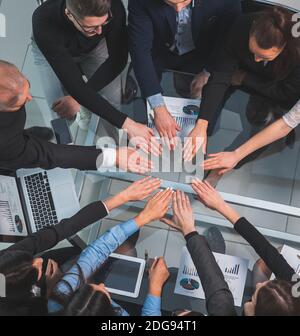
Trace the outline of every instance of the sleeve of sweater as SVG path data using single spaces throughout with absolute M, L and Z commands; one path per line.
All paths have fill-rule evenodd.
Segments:
M 235 225 L 235 230 L 253 247 L 256 252 L 264 261 L 270 270 L 275 274 L 276 278 L 283 280 L 290 281 L 295 272 L 276 248 L 272 246 L 262 234 L 250 223 L 244 218 L 240 218 Z
M 97 221 L 101 219 L 107 215 L 107 210 L 102 202 L 98 201 L 91 204 L 87 206 L 82 209 L 76 214 L 70 218 L 64 219 L 58 224 L 54 226 L 45 228 L 31 235 L 19 242 L 9 247 L 7 250 L 11 251 L 14 250 L 21 250 L 29 252 L 33 256 L 40 253 L 45 251 L 55 246 L 59 242 L 74 235 L 78 232 L 84 228 Z
M 33 16 L 33 35 L 36 43 L 57 76 L 68 93 L 70 95 L 80 104 L 109 122 L 113 125 L 121 129 L 127 117 L 124 113 L 119 111 L 100 95 L 96 90 L 106 83 L 101 81 L 101 85 L 97 84 L 96 77 L 92 77 L 90 83 L 85 83 L 82 77 L 82 73 L 64 44 L 63 38 L 61 33 L 59 27 L 52 27 L 51 23 L 42 21 L 35 12 Z

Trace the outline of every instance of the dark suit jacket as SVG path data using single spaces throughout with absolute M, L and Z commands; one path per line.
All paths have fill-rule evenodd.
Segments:
M 147 97 L 162 92 L 157 74 L 157 69 L 156 65 L 162 57 L 169 53 L 169 49 L 174 43 L 177 28 L 176 21 L 176 11 L 162 0 L 129 0 L 129 46 L 134 69 L 142 91 L 143 96 Z M 210 59 L 215 46 L 218 44 L 218 38 L 223 37 L 224 31 L 232 22 L 236 15 L 240 14 L 241 8 L 240 0 L 196 0 L 192 13 L 192 32 L 194 41 L 196 48 L 201 50 L 201 58 L 206 61 Z
M 229 288 L 210 248 L 204 236 L 199 235 L 196 231 L 186 236 L 187 247 L 197 270 L 205 295 L 207 311 L 209 316 L 235 316 L 236 312 L 234 306 L 234 300 L 231 292 Z
M 277 103 L 281 106 L 288 109 L 295 105 L 299 99 L 300 95 L 300 61 L 292 67 L 286 77 L 281 80 L 275 78 L 277 62 L 282 60 L 283 54 L 279 55 L 275 60 L 271 61 L 265 66 L 263 62 L 256 62 L 253 54 L 249 49 L 249 38 L 252 25 L 254 20 L 258 17 L 259 13 L 252 13 L 250 14 L 244 14 L 237 18 L 228 33 L 228 35 L 224 41 L 220 46 L 218 53 L 218 57 L 208 82 L 204 89 L 200 108 L 199 119 L 207 120 L 212 123 L 223 105 L 227 90 L 230 88 L 232 76 L 236 70 L 241 69 L 245 70 L 247 74 L 242 82 L 242 86 L 251 92 L 260 94 L 266 98 Z
M 205 295 L 207 311 L 209 316 L 232 316 L 236 315 L 234 304 L 234 300 L 229 288 L 209 246 L 206 239 L 195 231 L 185 236 L 187 247 L 195 266 L 201 282 Z M 252 224 L 242 217 L 235 223 L 234 228 L 249 244 L 266 264 L 275 275 L 277 279 L 291 281 L 295 272 L 275 247 L 270 244 L 267 240 Z

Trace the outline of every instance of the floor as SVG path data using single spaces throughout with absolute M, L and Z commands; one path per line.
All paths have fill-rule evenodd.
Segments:
M 272 195 L 273 201 L 300 206 L 300 188 L 299 151 L 300 142 L 298 140 L 293 149 L 286 148 L 275 154 L 260 160 L 254 165 L 250 164 L 222 179 L 218 187 L 221 190 L 227 190 L 256 198 L 267 199 Z M 49 125 L 50 112 L 41 89 L 40 79 L 33 62 L 30 50 L 31 23 L 30 19 L 33 11 L 36 6 L 36 0 L 21 1 L 17 0 L 3 0 L 0 10 L 7 16 L 7 37 L 1 39 L 0 59 L 5 59 L 17 65 L 30 80 L 34 99 L 27 107 L 28 117 L 26 126 L 37 125 Z M 178 267 L 182 247 L 186 244 L 180 234 L 161 223 L 155 222 L 142 229 L 136 248 L 138 257 L 144 257 L 146 249 L 151 257 L 164 256 L 169 267 Z M 265 212 L 262 210 L 246 209 L 239 206 L 239 210 L 253 222 L 259 222 L 259 226 L 300 235 L 300 223 L 297 219 Z M 258 257 L 250 246 L 238 235 L 231 229 L 222 227 L 222 232 L 226 242 L 227 254 L 243 257 L 250 260 L 250 270 Z M 225 120 L 221 120 L 222 126 L 210 142 L 211 151 L 219 150 L 218 144 L 231 143 L 238 134 L 242 126 L 241 121 L 236 115 L 229 112 Z M 89 176 L 85 181 L 81 197 L 82 206 L 89 202 L 97 199 L 103 183 L 109 183 L 109 192 L 112 196 L 125 187 L 127 183 L 116 181 L 103 181 Z M 102 233 L 111 227 L 123 221 L 136 215 L 137 209 L 129 205 L 112 212 L 102 223 L 98 234 Z M 194 200 L 193 205 L 196 212 L 217 216 L 204 208 Z M 210 225 L 206 223 L 200 223 L 198 227 L 199 232 L 203 232 Z M 89 228 L 80 234 L 85 240 L 89 240 Z M 276 247 L 282 245 L 283 241 L 272 239 L 271 241 Z M 79 134 L 75 126 L 72 130 L 74 137 L 83 135 Z M 255 183 L 249 184 L 249 176 L 255 177 Z M 14 20 L 16 8 L 18 8 L 17 20 Z

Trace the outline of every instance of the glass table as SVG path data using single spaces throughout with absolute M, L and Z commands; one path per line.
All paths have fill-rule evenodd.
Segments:
M 230 203 L 244 216 L 255 225 L 258 230 L 278 246 L 285 243 L 300 249 L 300 172 L 298 168 L 300 157 L 299 131 L 296 130 L 296 141 L 292 148 L 285 145 L 284 139 L 268 146 L 265 150 L 259 152 L 256 158 L 224 176 L 217 181 L 217 188 L 221 193 L 224 199 Z M 214 131 L 208 142 L 208 154 L 236 148 L 252 135 L 259 131 L 248 123 L 245 114 L 250 95 L 237 89 L 231 96 L 226 103 L 219 118 Z M 141 175 L 125 172 L 77 172 L 75 180 L 82 206 L 94 200 L 104 199 L 124 188 L 129 184 L 142 178 Z M 181 251 L 171 240 L 171 229 L 167 233 L 151 231 L 153 236 L 153 241 L 158 240 L 165 234 L 169 237 L 168 243 L 162 248 L 148 244 L 150 253 L 160 253 L 172 261 L 171 276 L 164 290 L 162 308 L 167 312 L 180 307 L 205 312 L 205 301 L 174 294 L 174 290 Z M 198 232 L 203 233 L 204 229 L 216 224 L 220 229 L 230 235 L 234 230 L 231 224 L 217 213 L 206 208 L 197 200 L 190 184 L 186 183 L 184 173 L 171 172 L 158 172 L 150 174 L 161 178 L 162 182 L 161 188 L 170 187 L 181 190 L 189 194 L 194 211 Z M 133 202 L 123 211 L 117 212 L 111 219 L 99 222 L 84 230 L 80 235 L 85 242 L 89 243 L 95 239 L 111 226 L 134 215 L 144 206 L 145 202 Z M 170 71 L 164 74 L 162 84 L 165 96 L 188 98 L 188 86 L 194 76 Z M 123 112 L 140 122 L 147 123 L 147 114 L 144 101 L 141 97 L 137 97 L 130 104 L 121 106 Z M 77 130 L 75 143 L 87 145 L 95 144 L 99 136 L 99 118 L 93 114 L 88 132 L 83 135 Z M 145 274 L 139 299 L 126 298 L 114 295 L 114 298 L 127 303 L 142 304 L 147 291 L 147 275 Z M 251 296 L 251 277 L 249 273 L 244 296 L 244 302 Z M 137 257 L 144 258 L 144 248 L 137 245 Z M 243 257 L 243 253 L 238 248 L 234 250 L 234 255 Z M 172 240 L 182 239 L 172 233 Z M 162 229 L 158 222 L 152 226 Z M 180 240 L 180 245 L 185 245 L 184 240 Z M 143 236 L 141 240 L 150 238 Z M 242 311 L 239 306 L 238 313 Z
M 269 146 L 252 161 L 245 164 L 240 168 L 233 171 L 219 179 L 217 187 L 225 200 L 234 205 L 241 215 L 246 217 L 266 236 L 296 243 L 300 243 L 300 188 L 299 151 L 300 147 L 299 136 L 299 131 L 296 130 L 296 141 L 292 148 L 285 146 L 284 139 Z M 208 146 L 208 154 L 236 148 L 252 135 L 259 130 L 248 123 L 245 113 L 249 97 L 247 93 L 237 90 L 232 95 L 226 103 L 215 128 L 213 135 L 209 137 Z M 178 97 L 183 96 L 187 98 L 188 92 L 188 85 L 193 75 L 171 72 L 165 72 L 162 83 L 165 96 Z M 105 186 L 110 187 L 107 178 L 130 182 L 140 179 L 141 175 L 124 172 L 109 172 L 103 173 L 88 172 L 78 174 L 76 181 L 78 192 L 82 187 L 85 178 L 104 178 L 104 184 L 101 188 L 101 195 L 105 197 Z M 185 180 L 183 174 L 170 171 L 166 173 L 156 173 L 150 174 L 162 178 L 162 188 L 170 187 L 182 190 L 189 194 L 194 195 L 192 188 Z M 224 227 L 232 227 L 227 221 L 216 213 L 201 206 L 199 202 L 195 202 L 194 206 L 196 215 L 196 220 Z M 122 111 L 140 122 L 147 123 L 147 115 L 144 100 L 138 97 L 131 104 L 122 106 Z M 76 143 L 88 145 L 95 144 L 98 137 L 97 132 L 99 125 L 99 118 L 93 114 L 90 127 L 84 138 L 77 137 Z M 133 204 L 139 207 L 143 206 L 143 202 Z
M 255 225 L 261 233 L 268 237 L 278 246 L 286 242 L 290 245 L 299 248 L 300 238 L 300 188 L 299 153 L 300 146 L 299 137 L 299 131 L 296 130 L 296 141 L 293 148 L 286 147 L 283 140 L 271 145 L 253 161 L 248 163 L 224 176 L 217 182 L 217 187 L 226 201 L 230 202 L 238 211 Z M 163 293 L 162 308 L 169 312 L 175 309 L 183 308 L 205 312 L 205 301 L 174 294 L 174 289 L 181 252 L 181 248 L 186 244 L 181 234 L 156 221 L 143 229 L 136 247 L 136 256 L 143 258 L 147 249 L 150 257 L 163 255 L 167 261 L 171 275 Z M 237 90 L 226 103 L 218 121 L 213 134 L 208 140 L 208 152 L 212 153 L 236 147 L 243 142 L 258 129 L 253 129 L 246 120 L 245 112 L 249 97 L 247 93 Z M 151 174 L 162 179 L 162 188 L 170 187 L 182 190 L 189 194 L 194 211 L 198 232 L 203 233 L 205 229 L 216 224 L 221 230 L 232 255 L 245 257 L 245 251 L 250 253 L 254 260 L 257 257 L 250 247 L 245 245 L 241 238 L 237 238 L 233 228 L 231 224 L 215 212 L 204 207 L 195 199 L 195 195 L 190 185 L 186 182 L 184 174 L 175 172 Z M 134 181 L 141 179 L 141 175 L 124 172 L 107 172 L 103 173 L 92 171 L 82 172 L 73 170 L 77 193 L 82 207 L 94 201 L 104 199 L 118 192 Z M 129 205 L 115 211 L 106 218 L 82 230 L 78 235 L 82 242 L 88 244 L 111 227 L 125 220 L 134 217 L 139 210 L 144 207 L 145 202 L 134 202 Z M 193 77 L 188 74 L 177 73 L 169 71 L 164 74 L 162 84 L 165 96 L 188 98 L 188 85 Z M 88 131 L 81 131 L 74 122 L 70 127 L 75 145 L 94 145 L 101 136 L 99 118 L 93 114 Z M 147 115 L 144 101 L 139 95 L 129 104 L 120 106 L 122 111 L 139 122 L 147 123 Z M 142 304 L 147 292 L 147 277 L 145 273 L 142 285 L 140 296 L 136 299 L 114 296 L 114 298 L 127 303 Z M 46 108 L 45 103 L 41 100 L 36 100 L 29 105 L 28 110 L 36 111 L 41 104 L 41 112 Z M 248 277 L 244 300 L 248 299 L 251 295 L 251 277 Z M 30 80 L 39 87 L 32 67 Z M 65 246 L 63 242 L 58 247 Z M 238 242 L 235 247 L 233 241 Z M 237 310 L 241 314 L 241 307 Z

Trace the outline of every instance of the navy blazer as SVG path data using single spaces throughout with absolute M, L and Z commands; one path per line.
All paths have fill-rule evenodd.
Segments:
M 129 0 L 129 45 L 133 66 L 144 97 L 148 97 L 155 94 L 162 92 L 156 66 L 161 58 L 169 52 L 170 47 L 174 44 L 177 27 L 176 20 L 176 10 L 162 0 Z M 241 11 L 241 0 L 195 0 L 195 5 L 192 11 L 192 32 L 195 45 L 197 49 L 201 49 L 201 58 L 205 61 L 210 60 L 219 37 L 223 37 L 227 29 Z

